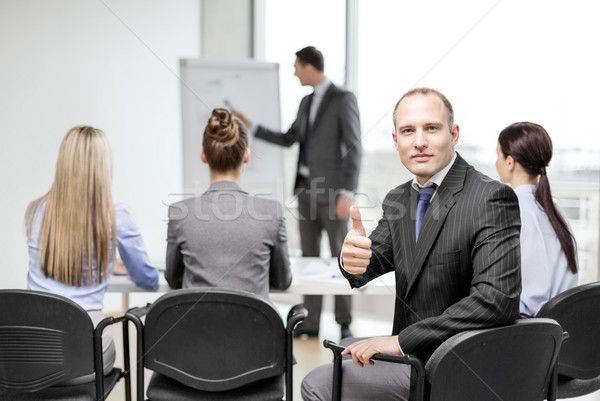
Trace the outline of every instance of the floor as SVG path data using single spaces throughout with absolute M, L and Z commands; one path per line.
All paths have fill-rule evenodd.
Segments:
M 339 327 L 335 322 L 332 313 L 324 311 L 321 320 L 321 332 L 319 338 L 301 339 L 294 340 L 294 353 L 297 363 L 294 367 L 294 383 L 293 396 L 295 400 L 301 400 L 299 387 L 303 377 L 313 368 L 321 364 L 330 362 L 332 358 L 330 350 L 324 349 L 321 342 L 325 339 L 339 341 Z M 354 336 L 369 336 L 385 334 L 391 332 L 391 323 L 373 319 L 368 316 L 355 315 L 352 327 Z M 124 400 L 124 385 L 121 381 L 110 395 L 107 401 L 120 401 Z M 583 397 L 568 399 L 571 401 L 600 401 L 600 391 Z M 289 305 L 283 304 L 276 304 L 282 315 L 285 316 L 289 308 Z M 110 326 L 114 331 L 116 341 L 121 338 L 120 329 L 120 325 Z M 134 394 L 133 398 L 135 401 L 135 383 L 132 384 Z M 146 371 L 146 383 L 148 382 L 149 376 Z M 120 344 L 117 344 L 117 349 L 120 349 Z M 132 354 L 132 361 L 136 360 Z M 117 364 L 121 363 L 118 357 Z

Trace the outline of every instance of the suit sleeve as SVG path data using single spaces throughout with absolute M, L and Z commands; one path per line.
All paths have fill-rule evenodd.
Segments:
M 270 269 L 269 268 L 270 284 L 271 288 L 282 290 L 288 289 L 292 281 L 292 276 L 289 257 L 287 241 L 287 233 L 283 213 L 282 206 L 278 203 L 278 216 L 280 216 L 277 220 L 278 226 L 271 252 Z
M 258 124 L 255 137 L 280 146 L 289 147 L 293 145 L 299 138 L 299 134 L 301 127 L 301 119 L 299 118 L 305 105 L 307 98 L 305 97 L 301 102 L 296 119 L 287 132 L 274 131 Z
M 519 231 L 520 226 L 519 209 L 516 195 L 509 187 L 504 185 L 497 187 L 478 204 L 474 204 L 471 219 L 471 258 L 473 273 L 469 295 L 459 300 L 444 311 L 441 315 L 424 319 L 411 325 L 400 332 L 398 338 L 400 346 L 406 353 L 429 356 L 444 340 L 461 331 L 485 328 L 508 324 L 518 317 L 521 286 Z
M 345 166 L 343 174 L 342 188 L 349 191 L 356 192 L 360 167 L 362 147 L 361 146 L 361 135 L 359 111 L 355 95 L 348 91 L 343 97 L 340 118 L 342 149 L 345 161 Z
M 184 271 L 184 266 L 180 243 L 177 236 L 176 227 L 178 220 L 174 217 L 179 214 L 175 206 L 171 206 L 169 209 L 169 217 L 167 237 L 166 267 L 165 274 L 165 278 L 171 288 L 176 289 L 182 288 L 182 284 Z

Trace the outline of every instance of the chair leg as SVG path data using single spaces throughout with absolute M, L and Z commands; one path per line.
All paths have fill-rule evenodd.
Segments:
M 334 354 L 333 380 L 332 397 L 332 401 L 341 401 L 342 377 L 341 368 L 342 370 L 342 357 L 340 353 L 335 352 Z
M 122 323 L 123 344 L 124 356 L 124 362 L 125 378 L 124 376 L 125 384 L 125 401 L 131 401 L 131 381 L 130 358 L 129 337 L 128 322 L 129 321 L 125 320 Z
M 286 400 L 293 401 L 293 338 L 293 332 L 286 329 L 286 363 L 285 386 L 285 390 Z

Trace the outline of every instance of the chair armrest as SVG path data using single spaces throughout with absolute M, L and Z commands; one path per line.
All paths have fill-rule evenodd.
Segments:
M 421 376 L 424 376 L 424 366 L 421 360 L 415 356 L 411 355 L 406 355 L 402 356 L 386 354 L 378 354 L 373 355 L 371 359 L 374 360 L 389 362 L 394 363 L 405 364 L 413 366 Z M 324 340 L 323 347 L 331 349 L 334 354 L 340 354 L 346 348 L 329 340 Z
M 124 322 L 123 329 L 123 337 L 128 339 L 125 314 L 120 316 L 113 317 L 111 316 L 107 317 L 98 323 L 93 332 L 94 352 L 94 365 L 96 389 L 96 399 L 100 400 L 104 399 L 104 385 L 103 362 L 103 352 L 102 333 L 107 326 L 117 323 Z M 129 370 L 129 344 L 124 341 L 123 343 L 124 357 L 124 368 L 120 377 L 124 376 L 127 378 L 126 389 L 126 394 L 130 393 Z
M 306 308 L 303 304 L 299 304 L 292 307 L 288 313 L 286 331 L 289 333 L 293 331 L 298 324 L 305 320 L 308 315 L 308 312 Z
M 416 387 L 412 399 L 419 401 L 424 400 L 425 388 L 425 370 L 423 362 L 417 357 L 412 355 L 406 355 L 402 356 L 385 354 L 376 354 L 371 357 L 371 360 L 410 365 L 416 371 Z M 334 357 L 333 387 L 332 400 L 337 401 L 341 400 L 342 374 L 341 364 L 342 360 L 342 352 L 345 348 L 329 340 L 324 340 L 323 346 L 332 350 Z
M 301 303 L 292 307 L 288 313 L 287 318 L 287 324 L 285 330 L 285 351 L 286 355 L 285 380 L 287 399 L 292 400 L 292 395 L 291 390 L 293 386 L 293 371 L 292 366 L 294 362 L 293 351 L 293 332 L 296 326 L 305 319 L 308 314 L 307 310 Z
M 147 314 L 148 311 L 152 304 L 151 303 L 147 303 L 144 307 L 135 307 L 130 309 L 126 312 L 125 317 L 131 318 L 133 317 L 139 319 Z
M 552 370 L 552 375 L 548 386 L 548 390 L 547 401 L 557 401 L 558 381 L 558 358 Z M 568 332 L 564 331 L 563 333 L 561 347 L 570 340 L 570 336 Z
M 151 305 L 149 302 L 146 306 L 133 308 L 127 311 L 125 315 L 126 319 L 134 324 L 136 328 L 137 339 L 136 343 L 137 359 L 136 365 L 137 371 L 136 389 L 138 397 L 138 400 L 143 400 L 144 391 L 145 387 L 144 382 L 144 363 L 143 340 L 144 325 L 141 318 L 146 315 Z

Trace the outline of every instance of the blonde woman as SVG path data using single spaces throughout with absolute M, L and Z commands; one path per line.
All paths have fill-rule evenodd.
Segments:
M 109 141 L 103 131 L 87 126 L 77 126 L 68 131 L 60 147 L 54 181 L 48 193 L 32 202 L 26 212 L 29 255 L 28 289 L 49 292 L 65 296 L 78 304 L 89 313 L 95 325 L 104 318 L 103 310 L 103 299 L 115 262 L 115 250 L 117 247 L 129 275 L 136 285 L 149 290 L 155 289 L 158 284 L 158 270 L 150 265 L 141 235 L 132 218 L 122 204 L 113 204 L 111 191 L 112 169 L 112 156 Z M 115 358 L 115 351 L 112 337 L 108 329 L 103 332 L 104 373 L 111 371 Z

